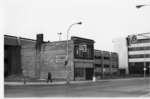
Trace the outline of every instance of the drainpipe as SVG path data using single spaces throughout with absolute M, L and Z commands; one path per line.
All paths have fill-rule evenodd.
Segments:
M 36 78 L 40 78 L 40 73 L 41 75 L 40 71 L 41 73 L 41 53 L 40 55 L 41 51 L 41 46 L 43 42 L 43 34 L 37 34 L 36 39 L 36 64 L 35 68 L 36 66 L 35 70 L 35 74 Z

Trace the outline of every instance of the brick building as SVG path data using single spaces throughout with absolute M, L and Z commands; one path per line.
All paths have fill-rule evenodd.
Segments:
M 95 60 L 94 58 L 95 62 L 94 60 L 95 75 L 97 79 L 108 77 L 115 75 L 117 75 L 118 71 L 118 54 L 113 52 L 103 51 L 99 50 L 95 50 L 94 52 Z
M 22 46 L 22 51 L 21 49 L 22 57 L 22 68 L 24 72 L 24 75 L 27 76 L 35 78 L 46 79 L 47 77 L 48 72 L 51 72 L 52 74 L 52 78 L 55 79 L 60 79 L 65 80 L 67 76 L 66 70 L 69 71 L 69 79 L 72 80 L 91 80 L 93 76 L 93 74 L 94 68 L 93 70 L 94 62 L 94 41 L 89 39 L 82 38 L 76 37 L 71 37 L 71 40 L 68 41 L 68 55 L 69 59 L 67 64 L 68 68 L 67 69 L 65 63 L 67 52 L 67 41 L 63 41 L 47 42 L 43 42 L 43 35 L 41 34 L 37 36 L 37 40 L 36 44 L 30 44 Z

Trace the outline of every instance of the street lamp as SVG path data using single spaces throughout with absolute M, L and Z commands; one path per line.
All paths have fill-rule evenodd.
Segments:
M 136 5 L 137 10 L 138 9 L 144 6 L 150 6 L 150 5 L 142 4 L 140 5 Z
M 67 61 L 69 61 L 69 57 L 67 56 L 69 56 L 69 52 L 68 43 L 69 32 L 74 25 L 81 25 L 83 23 L 81 22 L 76 22 L 78 23 L 74 23 L 69 26 L 67 30 L 67 53 L 66 62 L 65 62 L 67 75 L 67 77 L 66 81 L 68 85 L 70 83 L 69 79 L 70 81 L 69 76 L 69 70 L 68 69 L 70 68 L 67 68 L 68 67 L 70 66 L 67 66 L 69 62 Z

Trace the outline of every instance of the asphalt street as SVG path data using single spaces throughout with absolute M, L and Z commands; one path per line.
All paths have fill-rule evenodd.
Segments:
M 93 82 L 76 84 L 64 85 L 66 84 L 58 85 L 25 85 L 15 86 L 5 85 L 4 90 L 4 96 L 7 97 L 150 97 L 150 79 L 127 79 L 129 80 L 125 80 L 101 81 Z

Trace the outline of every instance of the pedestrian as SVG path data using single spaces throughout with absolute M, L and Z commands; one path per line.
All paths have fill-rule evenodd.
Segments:
M 26 72 L 27 71 L 23 70 L 23 81 L 25 86 L 26 82 L 26 75 L 25 77 Z
M 47 84 L 49 81 L 52 83 L 52 77 L 51 72 L 48 72 Z

